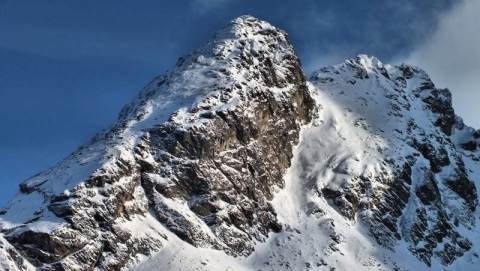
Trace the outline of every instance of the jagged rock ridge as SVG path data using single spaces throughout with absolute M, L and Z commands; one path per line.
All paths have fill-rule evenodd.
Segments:
M 284 270 L 305 268 L 370 270 L 374 268 L 388 270 L 438 268 L 474 270 L 480 239 L 476 230 L 478 217 L 476 185 L 480 173 L 478 169 L 480 133 L 467 126 L 454 114 L 449 90 L 436 88 L 426 73 L 417 68 L 404 65 L 393 67 L 363 55 L 336 66 L 320 69 L 307 81 L 286 33 L 251 16 L 241 16 L 215 34 L 211 41 L 194 52 L 181 58 L 172 70 L 149 83 L 133 101 L 122 109 L 117 124 L 104 131 L 56 166 L 21 183 L 19 194 L 1 212 L 0 259 L 5 270 L 117 270 L 129 267 L 150 255 L 151 265 L 140 265 L 140 269 L 160 268 L 154 263 L 157 256 L 163 269 L 195 268 L 213 270 L 227 268 L 219 264 L 208 267 L 205 260 L 200 261 L 196 251 L 225 251 L 225 262 L 236 262 L 236 269 Z M 184 262 L 165 252 L 176 248 Z

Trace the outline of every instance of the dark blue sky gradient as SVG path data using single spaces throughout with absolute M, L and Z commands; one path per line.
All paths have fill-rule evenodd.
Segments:
M 134 97 L 145 84 L 174 65 L 177 59 L 209 40 L 213 33 L 235 17 L 245 14 L 253 15 L 287 31 L 307 71 L 355 57 L 359 53 L 373 54 L 385 62 L 394 61 L 409 53 L 436 29 L 439 17 L 453 7 L 453 1 L 379 1 L 310 1 L 238 1 L 234 0 L 188 1 L 0 1 L 0 206 L 12 197 L 21 181 L 53 165 L 88 140 L 97 132 L 114 122 L 121 107 Z

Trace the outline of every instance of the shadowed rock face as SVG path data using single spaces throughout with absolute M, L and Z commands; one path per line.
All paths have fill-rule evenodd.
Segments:
M 148 145 L 157 164 L 172 164 L 169 168 L 153 167 L 142 175 L 142 183 L 159 219 L 163 223 L 183 239 L 195 245 L 199 245 L 206 240 L 202 234 L 196 233 L 194 227 L 182 216 L 163 204 L 157 199 L 162 197 L 183 199 L 192 211 L 208 225 L 216 229 L 214 233 L 220 240 L 219 244 L 226 245 L 228 253 L 248 255 L 253 249 L 252 239 L 263 240 L 270 231 L 278 231 L 282 228 L 277 222 L 275 212 L 268 202 L 273 197 L 274 189 L 283 187 L 283 173 L 290 164 L 292 156 L 292 147 L 298 140 L 299 125 L 298 120 L 306 121 L 312 104 L 304 86 L 299 85 L 299 89 L 288 99 L 301 106 L 295 106 L 289 102 L 276 101 L 271 93 L 261 91 L 257 93 L 246 94 L 249 104 L 258 115 L 254 116 L 246 114 L 249 109 L 238 106 L 235 110 L 229 111 L 212 112 L 207 123 L 196 129 L 184 129 L 169 123 L 149 131 Z M 157 182 L 154 176 L 161 176 L 169 181 Z M 236 239 L 234 246 L 228 244 Z M 216 239 L 212 244 L 218 244 Z
M 163 226 L 191 245 L 221 249 L 232 255 L 247 255 L 252 252 L 254 242 L 264 240 L 270 231 L 280 231 L 282 228 L 270 203 L 275 191 L 283 187 L 283 175 L 292 157 L 292 147 L 297 143 L 301 124 L 309 122 L 314 104 L 307 89 L 300 63 L 284 32 L 252 17 L 245 16 L 236 19 L 215 35 L 212 41 L 191 54 L 181 58 L 173 70 L 149 84 L 134 101 L 121 111 L 119 124 L 96 136 L 91 142 L 69 157 L 58 166 L 22 184 L 21 190 L 25 198 L 39 196 L 39 208 L 30 218 L 12 227 L 4 226 L 3 231 L 7 239 L 33 265 L 46 270 L 87 270 L 97 267 L 107 270 L 116 270 L 135 260 L 136 253 L 147 255 L 162 248 L 166 237 L 160 230 L 134 232 L 125 225 L 141 220 L 145 228 Z M 69 179 L 57 172 L 73 167 L 89 167 L 88 156 L 99 156 L 98 168 L 93 167 L 85 179 L 70 181 L 77 182 L 60 193 L 54 191 L 59 184 L 51 181 L 70 183 Z M 38 229 L 56 215 L 55 221 L 49 228 Z M 147 221 L 149 217 L 156 218 L 158 225 L 149 225 Z M 15 209 L 12 203 L 6 210 L 7 218 Z M 107 148 L 118 150 L 112 153 Z

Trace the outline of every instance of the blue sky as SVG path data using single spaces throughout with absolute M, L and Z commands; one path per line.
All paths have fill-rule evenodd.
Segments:
M 465 104 L 459 104 L 456 109 L 469 108 L 468 102 L 479 95 L 471 90 L 478 82 L 472 71 L 480 67 L 475 61 L 480 55 L 476 41 L 480 42 L 478 26 L 480 7 L 472 1 L 422 0 L 388 1 L 381 0 L 363 1 L 354 0 L 336 1 L 257 1 L 215 0 L 113 1 L 0 1 L 0 206 L 15 194 L 21 181 L 53 165 L 88 140 L 97 132 L 113 123 L 122 106 L 132 99 L 145 84 L 174 65 L 177 59 L 209 40 L 213 33 L 235 17 L 247 14 L 263 19 L 288 32 L 307 72 L 354 57 L 360 53 L 374 55 L 386 63 L 410 62 L 433 72 L 432 77 L 441 81 L 442 87 L 451 87 L 454 98 L 465 99 Z M 465 111 L 467 123 L 480 128 L 480 123 L 473 123 L 479 112 Z M 448 84 L 455 81 L 460 85 L 458 92 Z M 461 28 L 461 34 L 453 41 L 449 38 Z M 473 69 L 463 71 L 457 67 L 464 64 Z

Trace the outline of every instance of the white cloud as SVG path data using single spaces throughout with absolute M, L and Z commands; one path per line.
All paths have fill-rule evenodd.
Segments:
M 454 108 L 457 114 L 463 118 L 466 124 L 479 129 L 480 125 L 480 26 L 480 1 L 476 0 L 465 0 L 451 11 L 440 18 L 440 23 L 438 28 L 434 34 L 423 44 L 416 49 L 404 62 L 415 65 L 428 72 L 436 86 L 444 88 L 447 87 L 452 91 Z

